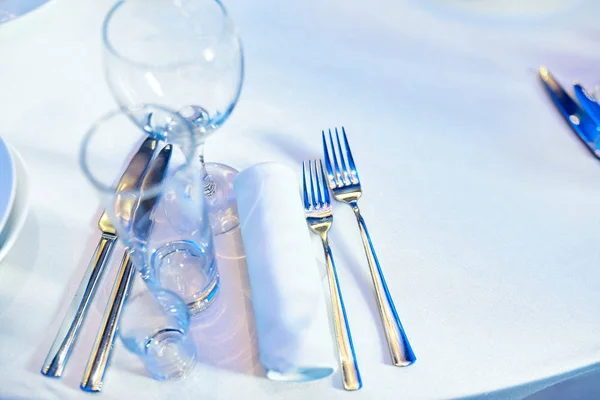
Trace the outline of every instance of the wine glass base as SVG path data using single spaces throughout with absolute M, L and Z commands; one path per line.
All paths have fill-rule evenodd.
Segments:
M 234 180 L 238 173 L 238 171 L 226 165 L 217 163 L 206 163 L 205 167 L 208 174 L 214 183 L 214 191 L 206 197 L 210 222 L 213 234 L 216 236 L 232 231 L 239 226 L 239 221 L 237 209 L 237 203 L 233 187 Z

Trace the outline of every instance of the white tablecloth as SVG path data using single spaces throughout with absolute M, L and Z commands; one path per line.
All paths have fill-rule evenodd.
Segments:
M 245 264 L 233 237 L 220 251 L 223 288 L 219 301 L 193 327 L 201 355 L 193 375 L 181 382 L 158 383 L 143 375 L 138 360 L 117 343 L 102 398 L 255 399 L 359 398 L 363 399 L 444 398 L 496 393 L 503 398 L 520 398 L 577 373 L 600 368 L 600 279 L 598 233 L 600 222 L 600 165 L 576 139 L 542 92 L 534 71 L 544 63 L 566 84 L 577 78 L 588 87 L 598 82 L 600 61 L 599 3 L 595 2 L 559 15 L 526 21 L 462 17 L 416 1 L 374 1 L 310 0 L 291 2 L 229 0 L 228 7 L 239 26 L 246 54 L 246 79 L 241 100 L 230 120 L 207 144 L 206 157 L 241 169 L 261 161 L 280 161 L 300 168 L 300 160 L 321 156 L 320 129 L 345 125 L 365 189 L 361 205 L 399 312 L 419 361 L 405 370 L 390 366 L 357 227 L 349 207 L 336 204 L 332 241 L 364 383 L 364 389 L 351 395 L 341 390 L 339 376 L 307 384 L 273 383 L 260 376 Z M 80 139 L 93 120 L 115 106 L 101 73 L 101 22 L 112 1 L 53 0 L 39 9 L 0 27 L 0 134 L 24 156 L 31 180 L 31 212 L 21 238 L 0 267 L 0 397 L 48 399 L 87 398 L 78 386 L 113 279 L 115 264 L 105 280 L 62 380 L 45 379 L 38 371 L 99 236 L 94 226 L 99 210 L 95 195 L 78 170 L 77 153 Z

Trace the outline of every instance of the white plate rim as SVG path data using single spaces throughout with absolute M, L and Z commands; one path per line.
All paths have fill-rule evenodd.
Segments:
M 11 146 L 7 144 L 9 150 L 14 161 L 19 178 L 16 187 L 15 205 L 10 215 L 10 231 L 5 233 L 5 235 L 0 235 L 0 263 L 15 243 L 24 225 L 27 218 L 29 206 L 29 185 L 25 162 L 19 153 Z
M 3 230 L 8 220 L 15 202 L 16 194 L 16 178 L 17 180 L 16 167 L 14 157 L 11 151 L 9 144 L 0 137 L 0 148 L 4 147 L 8 155 L 9 165 L 11 177 L 11 181 L 9 183 L 11 187 L 6 209 L 4 210 L 4 214 L 0 214 L 0 233 Z

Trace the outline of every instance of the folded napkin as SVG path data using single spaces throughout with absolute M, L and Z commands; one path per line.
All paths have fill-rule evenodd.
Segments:
M 296 175 L 289 167 L 275 163 L 264 163 L 248 168 L 236 177 L 234 185 L 238 206 L 242 237 L 248 266 L 253 306 L 256 321 L 260 358 L 269 379 L 288 381 L 306 381 L 323 378 L 334 372 L 336 366 L 334 346 L 328 319 L 324 288 L 318 271 L 304 214 Z

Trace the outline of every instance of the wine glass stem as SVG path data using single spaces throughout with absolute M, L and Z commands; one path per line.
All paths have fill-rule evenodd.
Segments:
M 204 185 L 204 192 L 207 197 L 214 195 L 216 188 L 215 183 L 206 170 L 204 158 L 204 151 L 203 153 L 204 145 L 199 145 L 196 149 L 196 153 L 201 164 L 201 172 Z

